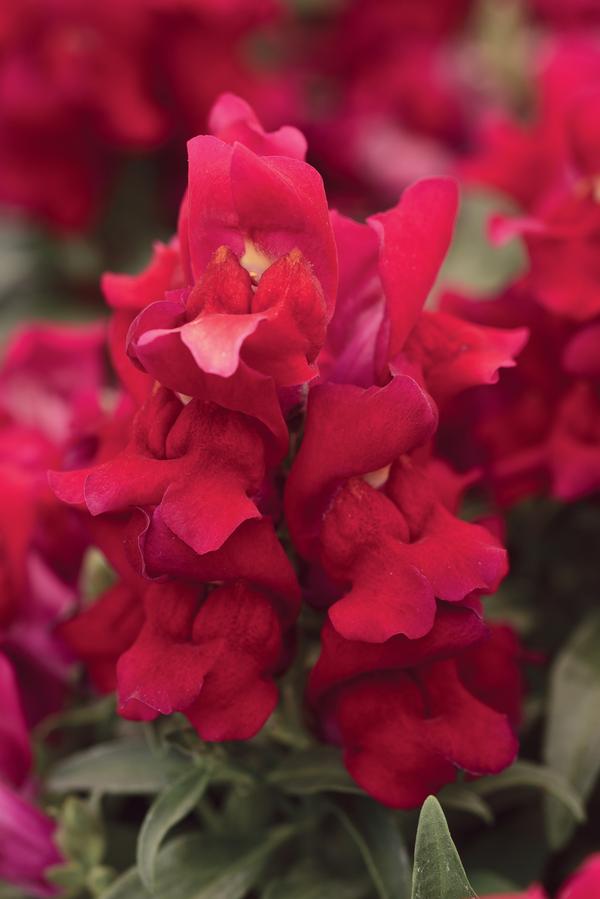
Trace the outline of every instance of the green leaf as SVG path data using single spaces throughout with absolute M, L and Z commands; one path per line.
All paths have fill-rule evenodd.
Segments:
M 500 791 L 516 788 L 530 787 L 542 790 L 559 801 L 563 806 L 577 822 L 585 821 L 585 809 L 580 797 L 563 776 L 557 771 L 545 766 L 526 761 L 519 761 L 498 775 L 482 778 L 471 785 L 471 789 L 481 796 L 485 796 Z
M 137 847 L 137 862 L 140 878 L 148 890 L 152 891 L 154 883 L 154 866 L 157 853 L 164 838 L 171 828 L 186 816 L 194 807 L 206 789 L 210 776 L 210 771 L 201 772 L 194 766 L 190 771 L 185 772 L 165 789 L 156 799 L 148 811 L 142 825 L 139 835 Z
M 83 866 L 76 862 L 70 862 L 64 864 L 56 865 L 49 868 L 45 873 L 46 878 L 52 883 L 63 890 L 67 890 L 70 894 L 77 893 L 86 886 L 87 872 Z
M 396 824 L 394 816 L 389 810 L 369 799 L 360 797 L 349 801 L 344 808 L 332 803 L 330 808 L 354 842 L 360 853 L 380 899 L 407 899 L 410 895 L 410 863 L 402 837 Z
M 515 212 L 515 206 L 507 197 L 497 192 L 475 188 L 465 188 L 462 193 L 459 216 L 453 241 L 438 284 L 457 286 L 461 289 L 478 294 L 493 294 L 516 277 L 527 265 L 522 240 L 513 240 L 502 246 L 494 246 L 487 237 L 488 221 L 493 214 Z
M 518 894 L 520 891 L 520 886 L 511 880 L 499 875 L 495 872 L 487 870 L 474 871 L 470 870 L 470 879 L 478 894 L 485 896 L 496 894 Z
M 491 825 L 494 821 L 493 811 L 487 802 L 486 802 L 473 790 L 470 787 L 463 784 L 454 783 L 446 786 L 438 795 L 438 799 L 443 809 L 459 811 L 474 815 L 486 823 Z
M 471 832 L 462 849 L 462 861 L 469 873 L 469 879 L 476 892 L 486 896 L 490 892 L 476 883 L 476 873 L 484 871 L 492 872 L 518 886 L 517 893 L 543 878 L 549 859 L 548 848 L 544 833 L 542 803 L 537 801 L 523 803 L 522 796 L 516 806 L 507 806 L 506 801 L 509 797 L 499 794 L 497 804 L 503 809 L 494 827 Z M 516 890 L 506 890 L 510 893 Z
M 111 867 L 104 865 L 97 865 L 88 872 L 86 883 L 87 887 L 94 897 L 100 896 L 115 879 L 115 872 Z
M 35 734 L 37 739 L 42 740 L 55 730 L 70 727 L 77 727 L 109 723 L 115 712 L 115 697 L 111 694 L 95 700 L 84 705 L 75 706 L 65 711 L 48 716 L 36 727 Z
M 281 765 L 270 773 L 267 779 L 269 783 L 287 793 L 295 795 L 306 795 L 324 792 L 337 792 L 364 795 L 363 791 L 352 781 L 342 762 L 339 750 L 324 746 L 289 755 Z
M 160 792 L 168 782 L 178 775 L 186 764 L 184 760 L 174 755 L 153 753 L 144 741 L 123 740 L 101 744 L 68 757 L 54 766 L 48 779 L 48 788 L 55 792 L 88 791 L 123 794 L 150 794 Z
M 21 891 L 9 885 L 0 883 L 0 899 L 30 899 L 32 898 Z
M 597 725 L 600 715 L 600 612 L 594 612 L 583 621 L 556 658 L 551 672 L 547 720 L 544 747 L 544 758 L 550 767 L 564 776 L 574 789 L 585 799 L 590 795 L 600 772 L 600 730 Z M 565 844 L 573 833 L 574 819 L 554 800 L 549 798 L 546 804 L 546 826 L 551 846 L 558 848 Z
M 102 895 L 100 899 L 149 899 L 153 896 L 167 899 L 242 899 L 258 880 L 270 856 L 297 832 L 294 827 L 282 826 L 273 830 L 262 839 L 259 845 L 241 845 L 228 838 L 221 839 L 193 834 L 186 834 L 171 841 L 159 852 L 156 862 L 154 893 L 150 893 L 141 882 L 137 869 L 133 868 L 124 874 Z
M 455 846 L 452 840 L 441 806 L 434 796 L 429 796 L 424 803 L 420 814 L 416 838 L 412 891 L 412 899 L 467 899 L 476 895 L 467 878 Z
M 262 895 L 262 899 L 334 899 L 360 899 L 371 894 L 371 884 L 368 879 L 352 878 L 343 879 L 336 877 L 312 864 L 305 864 L 301 863 L 287 875 L 274 881 L 269 884 Z
M 84 801 L 74 796 L 69 796 L 65 800 L 60 811 L 57 830 L 55 839 L 63 855 L 72 862 L 76 863 L 86 870 L 97 865 L 102 861 L 105 850 L 105 840 L 102 822 L 99 817 L 97 811 L 89 801 Z
M 118 579 L 115 571 L 110 565 L 102 552 L 97 547 L 90 547 L 86 552 L 83 559 L 80 576 L 80 583 L 81 593 L 85 603 L 89 603 L 97 598 L 108 589 L 114 585 Z

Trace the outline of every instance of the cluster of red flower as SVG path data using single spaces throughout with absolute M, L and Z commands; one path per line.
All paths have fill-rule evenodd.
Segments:
M 100 206 L 104 203 L 119 156 L 153 150 L 167 141 L 182 140 L 204 127 L 206 116 L 216 94 L 224 90 L 243 90 L 247 95 L 260 94 L 264 107 L 277 109 L 282 86 L 267 82 L 244 55 L 244 42 L 262 25 L 282 15 L 280 0 L 232 0 L 216 3 L 207 0 L 46 0 L 4 0 L 0 14 L 0 195 L 2 202 L 18 206 L 59 228 L 80 229 L 88 226 Z
M 441 307 L 485 325 L 528 328 L 530 337 L 516 369 L 506 375 L 491 397 L 472 392 L 455 411 L 452 429 L 460 422 L 460 448 L 451 432 L 446 450 L 464 464 L 463 427 L 468 427 L 473 439 L 472 452 L 467 464 L 483 465 L 500 501 L 507 503 L 549 487 L 557 498 L 570 501 L 592 494 L 600 488 L 600 403 L 597 392 L 600 375 L 600 307 L 598 250 L 600 234 L 597 173 L 600 168 L 597 115 L 600 108 L 600 47 L 580 40 L 560 43 L 552 52 L 539 76 L 539 119 L 528 127 L 506 119 L 495 123 L 482 137 L 481 151 L 464 166 L 466 178 L 499 188 L 519 202 L 524 211 L 518 218 L 497 218 L 491 222 L 491 236 L 498 241 L 522 234 L 530 261 L 527 273 L 495 299 L 476 302 L 460 296 L 446 296 Z
M 459 477 L 433 455 L 432 440 L 446 401 L 466 387 L 493 382 L 525 342 L 525 332 L 474 325 L 453 314 L 422 311 L 450 242 L 457 202 L 454 182 L 425 180 L 406 191 L 397 207 L 361 225 L 329 211 L 320 177 L 304 160 L 305 140 L 291 127 L 267 134 L 244 102 L 224 95 L 210 117 L 215 136 L 196 137 L 189 144 L 189 179 L 176 240 L 158 248 L 148 269 L 137 277 L 108 275 L 103 285 L 113 309 L 111 351 L 124 385 L 137 405 L 131 418 L 120 405 L 88 468 L 53 473 L 51 483 L 60 498 L 89 512 L 91 533 L 122 578 L 96 604 L 62 628 L 102 689 L 117 688 L 121 714 L 143 720 L 181 710 L 206 740 L 250 738 L 264 723 L 278 701 L 274 678 L 289 663 L 301 594 L 328 612 L 319 659 L 309 681 L 308 699 L 323 738 L 342 744 L 348 769 L 363 787 L 389 805 L 411 807 L 455 777 L 457 766 L 476 774 L 498 771 L 515 757 L 513 726 L 519 709 L 518 647 L 512 634 L 498 630 L 487 647 L 479 597 L 495 590 L 506 571 L 506 553 L 488 526 L 458 519 L 455 508 L 472 476 Z M 286 526 L 292 550 L 302 561 L 299 581 L 281 540 Z M 494 661 L 500 653 L 510 674 L 500 683 Z
M 474 0 L 348 0 L 344 3 L 324 3 L 305 15 L 283 0 L 126 0 L 5 0 L 0 16 L 0 199 L 56 227 L 77 230 L 87 227 L 108 198 L 111 179 L 124 156 L 175 145 L 204 129 L 207 113 L 217 93 L 227 90 L 245 95 L 268 124 L 287 119 L 302 128 L 342 202 L 363 209 L 365 196 L 389 198 L 417 177 L 451 171 L 455 159 L 469 151 L 480 118 L 494 100 L 477 83 L 484 80 L 477 54 L 468 46 L 469 26 L 476 12 Z M 551 30 L 562 31 L 600 21 L 599 0 L 528 0 L 529 13 Z

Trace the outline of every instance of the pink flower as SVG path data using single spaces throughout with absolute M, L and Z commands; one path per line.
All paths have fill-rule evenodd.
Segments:
M 0 649 L 10 658 L 24 687 L 22 699 L 29 723 L 33 724 L 46 714 L 57 709 L 63 700 L 69 660 L 52 633 L 53 625 L 75 599 L 79 569 L 87 540 L 78 518 L 54 497 L 47 484 L 47 468 L 63 463 L 68 457 L 86 455 L 86 431 L 99 416 L 99 392 L 103 378 L 102 345 L 104 332 L 102 326 L 66 327 L 38 324 L 16 333 L 10 342 L 0 369 L 0 480 L 6 501 L 0 514 L 0 575 L 3 587 L 0 602 Z
M 0 700 L 3 713 L 0 729 L 0 862 L 0 878 L 36 896 L 51 896 L 56 892 L 46 879 L 44 873 L 47 868 L 61 862 L 61 857 L 52 840 L 55 824 L 31 804 L 29 797 L 31 792 L 27 781 L 31 765 L 31 753 L 28 736 L 14 673 L 7 659 L 0 653 Z

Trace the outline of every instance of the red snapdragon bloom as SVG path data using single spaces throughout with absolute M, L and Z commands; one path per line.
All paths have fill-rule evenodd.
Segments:
M 539 79 L 539 108 L 537 121 L 526 127 L 507 121 L 489 133 L 483 153 L 466 163 L 466 177 L 496 187 L 510 194 L 526 208 L 526 214 L 516 218 L 498 217 L 492 224 L 492 238 L 499 242 L 520 234 L 524 239 L 531 267 L 523 279 L 527 289 L 549 312 L 578 321 L 586 321 L 600 314 L 597 285 L 600 273 L 597 261 L 597 249 L 600 238 L 600 218 L 597 200 L 597 177 L 600 170 L 600 139 L 597 124 L 600 101 L 600 49 L 595 42 L 571 39 L 556 45 Z
M 163 520 L 170 530 L 200 554 L 218 549 L 243 521 L 260 517 L 260 512 L 250 495 L 257 498 L 265 475 L 264 449 L 260 434 L 248 418 L 213 404 L 194 400 L 184 405 L 177 395 L 162 389 L 151 396 L 137 414 L 132 424 L 130 439 L 125 449 L 110 460 L 87 469 L 52 474 L 52 483 L 59 496 L 67 502 L 85 505 L 93 515 L 140 506 L 158 506 Z
M 495 188 L 514 198 L 523 209 L 535 214 L 548 200 L 556 202 L 556 195 L 577 187 L 577 182 L 593 173 L 591 149 L 596 146 L 593 107 L 594 99 L 600 84 L 600 48 L 595 41 L 578 35 L 557 40 L 541 48 L 535 59 L 535 109 L 531 121 L 521 122 L 507 114 L 497 114 L 485 120 L 474 150 L 461 165 L 460 173 L 468 181 Z
M 529 0 L 529 5 L 533 13 L 546 24 L 554 28 L 582 28 L 597 25 L 600 20 L 600 5 L 597 0 L 573 0 L 567 4 L 559 0 Z
M 357 783 L 378 800 L 393 807 L 409 808 L 420 805 L 427 796 L 455 779 L 458 767 L 475 774 L 496 773 L 514 760 L 517 744 L 503 704 L 506 697 L 510 709 L 514 709 L 514 698 L 492 690 L 488 692 L 479 676 L 476 656 L 469 649 L 485 636 L 485 627 L 476 610 L 467 605 L 449 606 L 440 602 L 435 625 L 426 637 L 412 641 L 400 635 L 378 645 L 344 640 L 328 622 L 323 629 L 321 655 L 311 675 L 308 690 L 309 703 L 317 717 L 324 739 L 342 745 L 345 765 Z M 502 665 L 512 668 L 517 664 L 513 654 L 508 651 Z
M 152 0 L 8 0 L 3 6 L 0 44 L 0 200 L 62 230 L 87 228 L 104 199 L 117 163 L 127 152 L 155 150 L 167 141 L 182 140 L 202 126 L 215 95 L 223 89 L 262 86 L 244 57 L 243 39 L 279 12 L 278 2 L 224 4 Z M 204 59 L 202 77 L 198 77 L 197 60 Z
M 383 490 L 377 490 L 361 479 L 350 480 L 338 491 L 326 514 L 321 537 L 322 547 L 321 561 L 329 576 L 339 583 L 351 583 L 351 589 L 330 608 L 329 617 L 339 633 L 348 638 L 379 642 L 401 633 L 413 639 L 423 636 L 432 628 L 436 609 L 435 597 L 457 603 L 473 593 L 493 593 L 507 572 L 506 552 L 486 528 L 459 519 L 439 499 L 426 471 L 404 457 L 393 465 Z
M 301 122 L 314 152 L 329 176 L 333 197 L 344 208 L 364 209 L 378 200 L 389 203 L 406 185 L 421 177 L 450 170 L 455 153 L 461 149 L 467 138 L 474 91 L 465 79 L 458 57 L 461 35 L 473 4 L 468 0 L 419 3 L 387 0 L 374 4 L 360 0 L 350 0 L 325 10 L 316 24 L 310 20 L 307 28 L 298 21 L 284 44 L 293 62 L 292 77 L 299 79 L 306 99 L 300 104 Z
M 147 39 L 148 17 L 138 1 L 98 3 L 75 0 L 46 0 L 42 2 L 9 0 L 9 27 L 5 28 L 0 39 L 0 120 L 2 124 L 0 144 L 0 196 L 3 202 L 24 208 L 41 218 L 63 228 L 84 227 L 101 201 L 113 163 L 111 147 L 131 148 L 155 145 L 164 133 L 165 119 L 153 100 L 145 74 L 144 43 Z
M 598 394 L 596 323 L 580 327 L 565 319 L 549 314 L 535 302 L 525 290 L 518 285 L 495 299 L 478 302 L 456 296 L 445 296 L 442 307 L 478 322 L 506 327 L 527 326 L 531 336 L 515 370 L 503 372 L 499 384 L 492 393 L 483 395 L 479 389 L 468 392 L 449 408 L 441 423 L 439 445 L 458 466 L 464 467 L 481 466 L 498 501 L 506 505 L 528 495 L 548 489 L 561 500 L 570 501 L 595 492 L 600 486 L 600 405 Z M 466 426 L 472 439 L 465 448 L 463 436 Z
M 600 887 L 600 855 L 596 854 L 590 856 L 578 870 L 563 886 L 559 894 L 559 899 L 593 899 L 593 897 Z
M 188 192 L 182 208 L 179 240 L 168 247 L 157 247 L 150 268 L 137 278 L 110 275 L 103 282 L 109 304 L 118 309 L 113 324 L 113 356 L 128 385 L 139 396 L 145 385 L 114 348 L 130 322 L 126 350 L 137 365 L 169 389 L 205 399 L 258 417 L 272 433 L 280 451 L 285 451 L 287 434 L 275 388 L 298 387 L 316 375 L 315 360 L 325 339 L 326 326 L 332 315 L 337 282 L 336 250 L 321 180 L 316 171 L 302 161 L 306 146 L 300 134 L 289 127 L 267 135 L 248 106 L 227 94 L 217 103 L 210 120 L 222 139 L 205 136 L 191 140 Z
M 299 594 L 294 572 L 268 520 L 252 521 L 238 528 L 220 550 L 199 555 L 168 531 L 157 508 L 151 518 L 139 514 L 131 517 L 103 515 L 93 525 L 95 539 L 119 575 L 121 580 L 84 610 L 61 626 L 60 635 L 85 665 L 96 688 L 105 693 L 117 689 L 120 711 L 123 716 L 146 720 L 175 711 L 183 711 L 205 740 L 246 739 L 259 729 L 273 709 L 278 694 L 272 676 L 284 667 L 288 658 L 287 644 L 298 612 Z M 215 582 L 223 586 L 210 589 Z
M 421 181 L 406 191 L 395 209 L 372 218 L 366 227 L 339 216 L 333 218 L 340 256 L 341 279 L 337 306 L 319 362 L 323 383 L 310 389 L 303 442 L 292 467 L 286 489 L 286 514 L 292 537 L 303 556 L 322 567 L 339 588 L 329 615 L 339 633 L 350 639 L 382 641 L 396 634 L 420 638 L 432 628 L 436 597 L 458 602 L 474 591 L 492 592 L 506 572 L 505 553 L 487 530 L 458 520 L 429 487 L 421 466 L 410 461 L 410 455 L 427 441 L 436 427 L 436 411 L 424 388 L 440 401 L 474 383 L 493 383 L 501 365 L 511 366 L 527 332 L 475 327 L 448 313 L 422 311 L 449 244 L 456 207 L 456 189 L 450 180 Z
M 121 713 L 128 717 L 147 719 L 161 713 L 183 712 L 204 740 L 248 739 L 259 730 L 275 707 L 278 693 L 272 676 L 282 668 L 285 659 L 280 621 L 268 597 L 241 582 L 220 587 L 205 595 L 197 587 L 175 582 L 168 585 L 148 587 L 144 597 L 144 624 L 134 643 L 120 659 L 117 668 L 117 682 Z
M 512 367 L 528 335 L 524 328 L 508 330 L 473 325 L 459 314 L 423 309 L 450 243 L 457 204 L 456 186 L 446 179 L 429 179 L 418 182 L 404 192 L 398 205 L 388 212 L 373 216 L 365 226 L 333 212 L 332 219 L 340 261 L 340 284 L 335 314 L 328 329 L 326 344 L 319 358 L 320 377 L 337 382 L 347 382 L 365 386 L 384 382 L 390 375 L 402 371 L 416 378 L 438 403 L 470 386 L 497 382 L 501 367 Z

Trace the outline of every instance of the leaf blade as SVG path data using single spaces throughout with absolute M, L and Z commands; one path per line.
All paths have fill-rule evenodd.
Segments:
M 196 767 L 190 771 L 186 771 L 163 791 L 152 804 L 145 817 L 138 837 L 137 848 L 137 865 L 141 881 L 151 893 L 154 886 L 154 869 L 157 853 L 164 838 L 169 831 L 192 810 L 203 794 L 208 784 L 210 777 L 210 771 L 199 772 Z
M 170 841 L 158 852 L 153 894 L 148 891 L 141 881 L 136 866 L 123 873 L 102 895 L 99 899 L 152 899 L 158 897 L 172 899 L 241 899 L 255 884 L 271 854 L 295 833 L 294 828 L 284 825 L 271 831 L 259 845 L 241 845 L 230 839 L 212 838 L 195 834 L 185 834 Z
M 600 734 L 597 723 L 600 713 L 600 613 L 594 611 L 578 627 L 559 653 L 553 665 L 550 677 L 547 722 L 544 740 L 543 756 L 546 763 L 563 776 L 577 790 L 584 800 L 589 796 L 600 773 Z M 565 811 L 552 798 L 548 798 L 545 809 L 546 827 L 549 839 L 554 848 L 560 848 L 571 837 L 575 822 L 565 815 Z
M 98 791 L 106 793 L 119 793 L 128 795 L 156 793 L 163 789 L 171 778 L 178 775 L 185 764 L 184 760 L 168 754 L 154 754 L 145 742 L 129 740 L 115 741 L 100 744 L 67 757 L 54 766 L 48 778 L 48 786 L 51 791 L 61 793 L 76 791 Z
M 339 751 L 331 747 L 320 747 L 316 749 L 305 750 L 291 755 L 268 776 L 267 782 L 287 793 L 294 795 L 308 795 L 324 792 L 332 792 L 356 794 L 364 796 L 364 791 L 354 783 L 343 765 Z
M 438 800 L 430 795 L 422 806 L 417 831 L 413 872 L 412 899 L 467 899 L 477 896 L 468 880 L 448 828 L 444 814 Z
M 389 810 L 369 799 L 360 797 L 347 803 L 349 814 L 337 804 L 331 803 L 330 808 L 354 842 L 360 853 L 380 899 L 408 899 L 410 892 L 410 864 L 403 840 Z
M 527 761 L 518 761 L 504 771 L 497 775 L 480 779 L 472 784 L 471 788 L 480 796 L 486 796 L 499 790 L 523 787 L 532 787 L 540 789 L 561 802 L 570 812 L 574 819 L 579 822 L 584 821 L 586 816 L 585 809 L 580 797 L 563 776 L 557 771 L 547 766 Z

